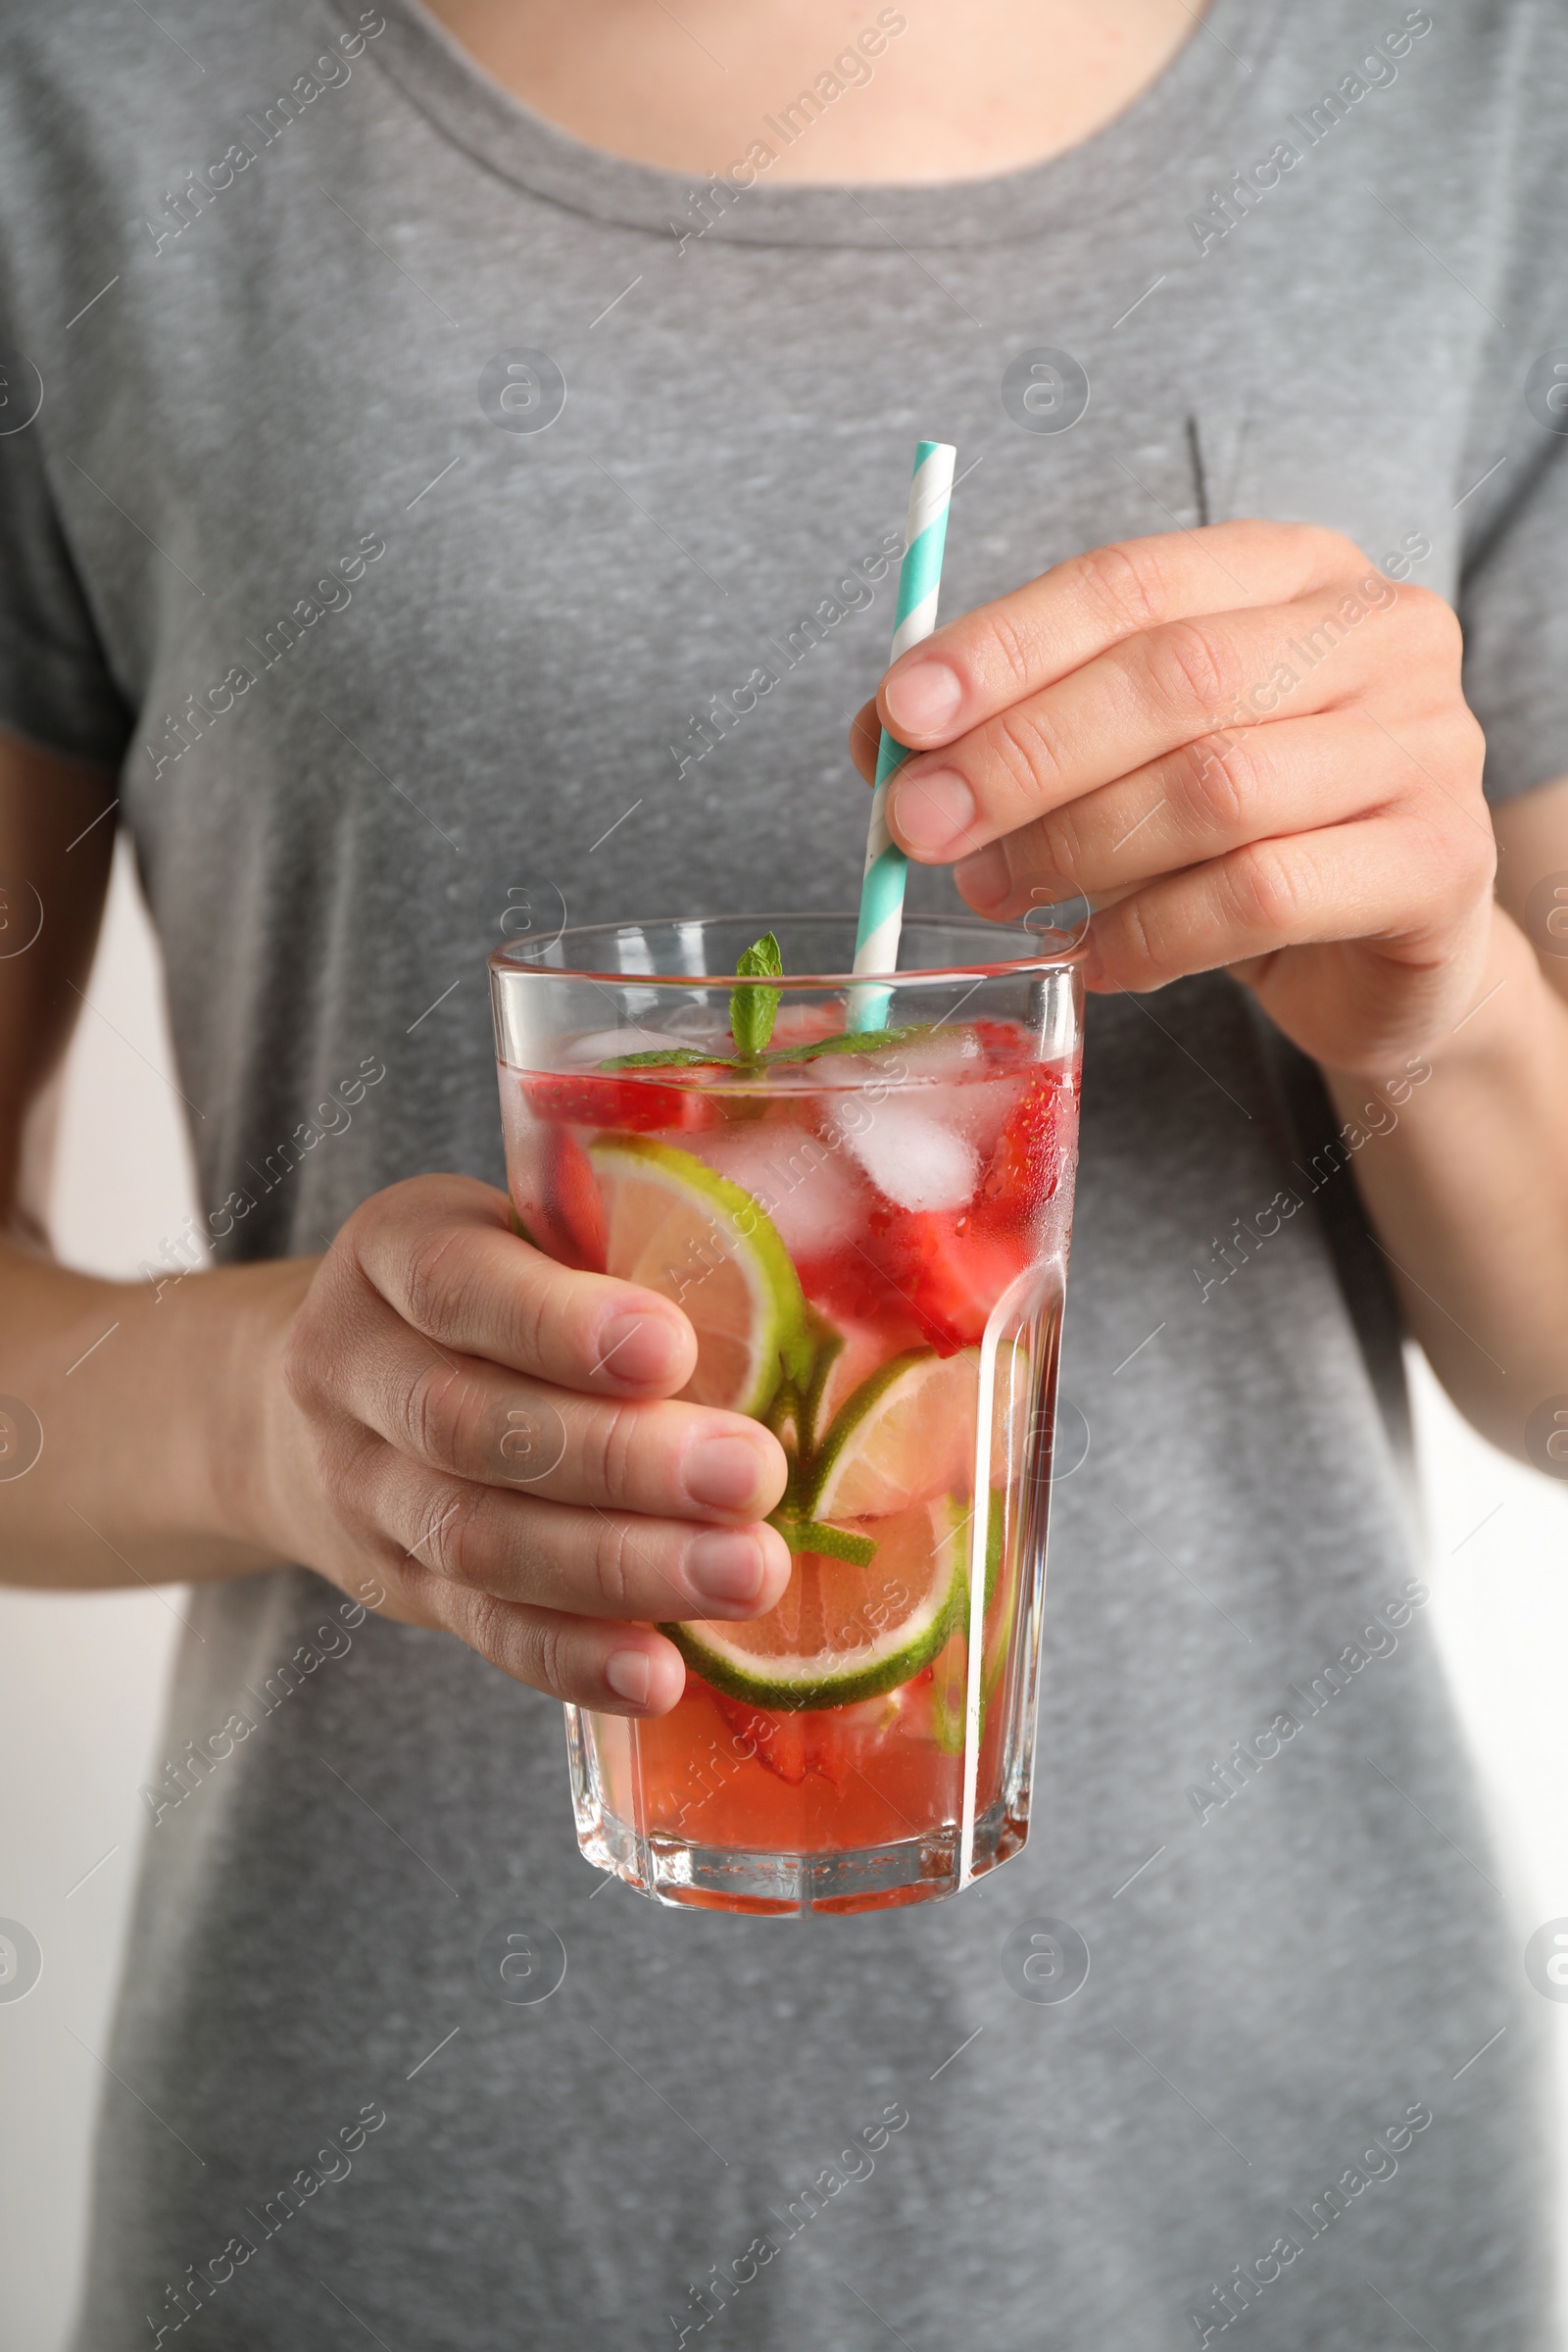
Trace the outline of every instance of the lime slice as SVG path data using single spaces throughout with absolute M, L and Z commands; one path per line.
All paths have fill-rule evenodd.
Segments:
M 961 1754 L 965 1742 L 968 1648 L 965 1629 L 956 1626 L 934 1663 L 930 1699 L 929 1735 L 940 1752 L 950 1755 Z
M 793 1471 L 803 1452 L 808 1450 L 808 1442 L 809 1430 L 808 1393 L 790 1372 L 785 1372 L 763 1417 L 792 1459 L 792 1493 L 795 1483 Z M 815 1347 L 816 1341 L 808 1335 L 809 1346 Z
M 946 1496 L 880 1522 L 874 1566 L 864 1567 L 826 1555 L 797 1553 L 784 1596 L 765 1616 L 744 1623 L 706 1621 L 662 1626 L 693 1669 L 719 1691 L 769 1709 L 796 1710 L 844 1706 L 880 1695 L 917 1675 L 945 1644 L 965 1602 L 968 1516 L 956 1498 Z
M 607 1272 L 657 1291 L 681 1306 L 697 1334 L 699 1362 L 683 1395 L 696 1402 L 762 1417 L 784 1377 L 804 1382 L 811 1362 L 806 1304 L 797 1275 L 777 1231 L 752 1196 L 691 1154 L 650 1137 L 603 1135 L 588 1147 L 605 1210 Z
M 802 1443 L 808 1453 L 818 1447 L 844 1403 L 870 1375 L 890 1359 L 891 1351 L 883 1334 L 872 1324 L 842 1318 L 835 1325 L 818 1316 L 816 1355 L 810 1384 L 803 1400 Z
M 770 1516 L 769 1524 L 782 1534 L 792 1554 L 814 1554 L 841 1560 L 859 1567 L 869 1566 L 877 1554 L 878 1541 L 869 1535 L 835 1527 L 819 1521 L 800 1519 L 781 1509 Z
M 842 1402 L 888 1358 L 889 1350 L 881 1335 L 873 1327 L 848 1323 L 841 1328 L 810 1306 L 808 1311 L 811 1368 L 803 1383 L 784 1379 L 765 1417 L 784 1445 L 808 1466 L 814 1460 L 817 1437 L 829 1427 Z
M 970 1347 L 945 1358 L 926 1348 L 893 1357 L 850 1396 L 821 1439 L 807 1505 L 810 1516 L 835 1522 L 895 1513 L 927 1496 L 971 1487 L 973 1482 L 980 1350 Z
M 967 1712 L 969 1593 L 967 1560 L 970 1544 L 969 1522 L 964 1520 L 965 1572 L 961 1601 L 946 1643 L 934 1661 L 929 1696 L 928 1735 L 942 1753 L 956 1754 L 963 1750 Z M 993 1488 L 987 1529 L 986 1589 L 985 1609 L 988 1616 L 993 1608 L 1002 1562 L 1005 1495 Z M 988 1636 L 989 1666 L 983 1669 L 980 1698 L 979 1733 L 983 1740 L 988 1706 L 994 1691 L 1011 1630 L 1011 1593 L 999 1634 Z

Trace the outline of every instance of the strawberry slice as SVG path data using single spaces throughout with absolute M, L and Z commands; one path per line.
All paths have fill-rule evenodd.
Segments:
M 1030 1237 L 1019 1222 L 1010 1233 L 981 1229 L 977 1219 L 967 1211 L 904 1211 L 891 1219 L 878 1247 L 889 1279 L 905 1298 L 921 1328 L 925 1342 L 945 1356 L 979 1342 L 998 1298 L 1030 1259 Z
M 868 1232 L 861 1243 L 850 1242 L 820 1254 L 798 1252 L 796 1261 L 806 1295 L 840 1329 L 870 1327 L 876 1334 L 878 1361 L 928 1343 L 912 1304 L 890 1276 L 879 1250 L 877 1236 Z M 879 1207 L 872 1210 L 870 1224 L 886 1226 L 888 1213 Z
M 589 1159 L 568 1128 L 546 1129 L 539 1140 L 539 1200 L 515 1200 L 516 1214 L 527 1238 L 559 1263 L 576 1270 L 606 1271 L 606 1238 L 603 1205 Z
M 693 1131 L 713 1125 L 721 1115 L 717 1103 L 696 1084 L 675 1084 L 650 1076 L 585 1071 L 578 1073 L 530 1076 L 524 1084 L 532 1111 L 541 1119 L 631 1133 Z M 693 1067 L 691 1077 L 697 1081 L 710 1075 L 706 1069 Z
M 1034 1053 L 1031 1041 L 1010 1021 L 980 1016 L 968 1024 L 980 1042 L 986 1054 L 988 1075 L 996 1075 L 1003 1071 L 1034 1066 Z
M 982 1231 L 1018 1226 L 1054 1195 L 1063 1174 L 1066 1134 L 1072 1115 L 1071 1073 L 1055 1068 L 1043 1068 L 1025 1090 L 1009 1113 L 978 1188 L 974 1222 Z
M 796 1712 L 763 1709 L 713 1690 L 711 1699 L 735 1736 L 738 1753 L 752 1755 L 790 1787 L 802 1787 L 808 1772 L 814 1772 L 842 1788 L 850 1769 L 848 1727 L 843 1718 L 863 1712 L 857 1709 L 824 1709 Z
M 799 1267 L 808 1298 L 842 1326 L 850 1322 L 871 1323 L 886 1337 L 888 1354 L 925 1344 L 947 1356 L 979 1341 L 996 1301 L 1032 1256 L 1034 1216 L 1061 1184 L 1074 1129 L 1076 1072 L 1058 1067 L 1036 1067 L 1009 1109 L 970 1205 L 958 1210 L 904 1210 L 878 1200 L 854 1242 L 818 1258 L 803 1258 Z M 1020 1052 L 1017 1033 L 1005 1024 L 975 1024 L 998 1032 L 984 1041 L 993 1059 Z
M 887 1357 L 917 1347 L 933 1347 L 944 1356 L 976 1343 L 999 1297 L 1028 1260 L 1031 1246 L 1026 1221 L 1013 1200 L 1006 1215 L 982 1220 L 969 1211 L 906 1211 L 879 1202 L 868 1217 L 860 1245 L 798 1263 L 806 1296 L 842 1327 L 851 1323 L 873 1324 Z

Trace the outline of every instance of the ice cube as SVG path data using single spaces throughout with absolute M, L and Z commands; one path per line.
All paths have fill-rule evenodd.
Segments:
M 636 1027 L 583 1034 L 563 1043 L 559 1049 L 561 1066 L 598 1066 L 602 1061 L 626 1054 L 666 1049 L 670 1043 L 662 1033 Z
M 792 1256 L 812 1256 L 830 1250 L 860 1227 L 870 1203 L 858 1171 L 835 1139 L 827 1140 L 791 1120 L 769 1119 L 706 1130 L 683 1141 L 710 1166 L 749 1193 L 771 1220 Z
M 979 1076 L 966 1085 L 935 1089 L 921 1098 L 922 1108 L 962 1132 L 976 1148 L 982 1159 L 989 1158 L 1006 1121 L 1030 1081 L 1024 1075 Z
M 886 1051 L 826 1053 L 802 1061 L 775 1061 L 767 1066 L 766 1079 L 769 1087 L 784 1095 L 854 1090 L 876 1084 L 886 1085 L 902 1083 L 906 1065 L 892 1049 Z
M 824 1054 L 802 1064 L 784 1064 L 773 1074 L 786 1083 L 838 1091 L 884 1086 L 933 1088 L 945 1081 L 964 1081 L 978 1077 L 984 1065 L 979 1043 L 973 1029 L 940 1028 L 912 1041 L 897 1040 L 872 1049 Z
M 903 1049 L 901 1082 L 920 1087 L 919 1105 L 924 1114 L 951 1131 L 962 1132 L 983 1157 L 988 1156 L 1025 1081 L 1020 1075 L 996 1076 L 975 1028 L 947 1024 Z
M 898 1206 L 913 1211 L 956 1209 L 969 1201 L 979 1176 L 979 1154 L 964 1135 L 931 1115 L 922 1103 L 895 1097 L 877 1105 L 863 1099 L 834 1106 L 829 1114 L 844 1144 L 883 1195 Z
M 922 1083 L 953 1079 L 960 1075 L 965 1063 L 978 1064 L 983 1057 L 980 1040 L 974 1028 L 956 1025 L 941 1025 L 922 1037 L 905 1042 L 896 1050 L 909 1083 Z
M 724 1059 L 733 1055 L 735 1048 L 727 1017 L 707 1004 L 686 1004 L 671 1010 L 665 1020 L 663 1033 L 666 1041 L 680 1048 L 711 1051 Z
M 837 1034 L 843 1027 L 843 1009 L 835 1004 L 785 1002 L 779 1004 L 771 1040 L 772 1047 L 796 1047 Z

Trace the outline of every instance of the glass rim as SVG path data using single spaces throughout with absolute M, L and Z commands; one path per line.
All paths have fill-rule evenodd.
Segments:
M 652 973 L 596 969 L 586 962 L 545 963 L 536 956 L 570 940 L 591 942 L 633 931 L 708 930 L 720 922 L 756 927 L 755 937 L 783 924 L 813 922 L 857 926 L 858 915 L 845 911 L 797 910 L 789 911 L 636 918 L 530 931 L 488 953 L 487 961 L 491 974 L 688 992 L 695 988 L 765 987 L 776 991 L 837 989 L 872 984 L 900 989 L 939 986 L 956 979 L 982 980 L 1016 978 L 1071 968 L 1083 959 L 1084 942 L 1021 956 L 951 962 L 939 966 L 879 972 L 786 973 L 776 977 L 692 972 Z M 980 937 L 1027 933 L 1027 925 L 1000 925 L 973 912 L 911 915 L 909 924 L 932 923 Z

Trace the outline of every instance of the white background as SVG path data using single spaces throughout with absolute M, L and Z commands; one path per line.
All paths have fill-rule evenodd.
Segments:
M 59 1597 L 0 1592 L 0 1915 L 24 1922 L 44 1951 L 43 1977 L 24 2001 L 0 2004 L 0 2340 L 7 2352 L 58 2352 L 71 2318 L 84 2240 L 88 2150 L 117 1975 L 137 1960 L 124 1944 L 144 1817 L 135 1793 L 150 1770 L 183 1593 L 136 1589 L 122 1594 Z M 1562 1796 L 1568 1773 L 1568 1491 L 1505 1460 L 1466 1429 L 1418 1361 L 1414 1385 L 1429 1508 L 1434 1613 L 1498 1824 L 1520 1952 L 1536 1926 L 1568 1913 L 1568 1852 Z M 68 1070 L 53 1204 L 55 1242 L 63 1258 L 107 1274 L 133 1274 L 194 1204 L 151 937 L 122 854 L 107 929 Z M 1568 2120 L 1568 2004 L 1552 2004 L 1559 2114 Z

